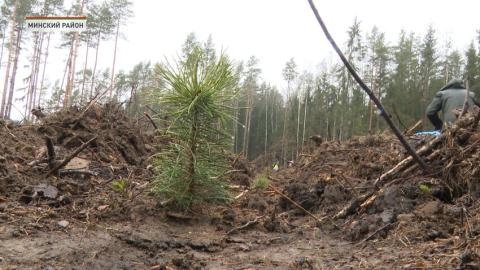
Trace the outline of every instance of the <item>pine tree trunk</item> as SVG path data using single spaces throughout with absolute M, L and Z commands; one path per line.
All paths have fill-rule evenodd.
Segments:
M 69 75 L 67 81 L 67 85 L 65 90 L 64 107 L 68 107 L 70 104 L 70 98 L 72 94 L 73 90 L 74 83 L 75 77 L 76 59 L 78 54 L 78 50 L 80 42 L 79 37 L 79 33 L 75 31 L 71 47 L 72 49 L 72 60 L 70 63 L 69 71 Z M 85 0 L 82 0 L 81 3 L 80 10 L 77 14 L 82 16 L 85 2 Z
M 287 153 L 286 144 L 286 137 L 287 123 L 288 103 L 290 87 L 290 81 L 288 81 L 287 84 L 288 84 L 287 88 L 287 92 L 285 105 L 284 114 L 283 124 L 282 141 L 282 156 L 283 162 L 282 160 L 284 167 L 286 164 L 286 157 Z
M 7 118 L 9 117 L 9 112 L 11 111 L 12 101 L 13 103 L 14 86 L 15 88 L 16 75 L 18 67 L 19 58 L 20 50 L 20 43 L 22 34 L 22 30 L 20 29 L 17 34 L 16 48 L 15 55 L 13 62 L 13 67 L 11 76 L 10 81 L 10 87 L 8 97 L 8 101 L 5 108 L 4 113 L 4 117 Z
M 304 104 L 304 112 L 303 125 L 302 142 L 301 148 L 301 152 L 303 152 L 303 146 L 305 142 L 306 125 L 307 113 L 307 106 L 308 108 L 307 99 L 307 95 L 305 95 Z
M 343 135 L 344 121 L 344 112 L 342 111 L 340 119 L 339 134 L 338 138 L 339 138 L 340 141 L 343 141 L 343 137 L 344 133 Z
M 70 97 L 71 93 L 71 83 L 70 85 L 71 79 L 71 72 L 73 63 L 74 43 L 75 39 L 76 38 L 72 37 L 70 49 L 69 54 L 69 59 L 67 67 L 67 77 L 65 90 L 64 95 L 63 103 L 63 107 L 68 107 Z
M 42 70 L 42 78 L 41 80 L 37 106 L 40 107 L 41 105 L 42 92 L 43 90 L 45 77 L 45 73 L 47 62 L 49 51 L 49 47 L 50 43 L 51 33 L 49 33 L 48 36 L 47 41 L 47 45 L 45 53 L 43 69 Z
M 422 98 L 421 100 L 422 104 L 422 108 L 426 108 L 427 104 L 427 93 L 429 86 L 429 79 L 427 75 L 426 77 L 423 89 L 424 88 L 422 92 Z M 428 123 L 427 119 L 426 114 L 423 114 L 422 121 L 422 129 L 425 130 L 426 130 L 427 124 Z
M 84 66 L 82 76 L 82 85 L 80 99 L 81 97 L 81 103 L 85 102 L 84 101 L 84 96 L 86 93 L 84 92 L 85 86 L 86 76 L 86 72 L 88 64 L 89 48 L 90 39 L 90 35 L 89 34 L 86 43 L 86 49 Z
M 334 115 L 333 123 L 332 136 L 332 140 L 336 140 L 337 138 L 337 134 L 336 125 L 337 121 L 336 112 Z
M 135 92 L 134 93 L 135 89 L 135 86 L 133 85 L 131 85 L 131 88 L 129 100 L 127 107 L 130 110 L 128 110 L 131 115 L 132 109 L 132 103 L 134 98 Z
M 329 118 L 331 117 L 327 116 L 326 119 L 326 133 L 325 137 L 326 135 L 326 137 L 327 142 L 330 138 L 330 123 Z
M 38 51 L 36 67 L 34 82 L 33 87 L 33 102 L 31 102 L 31 106 L 30 107 L 29 112 L 34 108 L 37 102 L 38 93 L 37 88 L 38 84 L 38 80 L 40 72 L 40 66 L 43 48 L 43 44 L 45 37 L 45 33 L 42 33 L 41 36 L 40 43 Z
M 252 104 L 252 100 L 250 96 L 249 105 L 248 114 L 248 118 L 246 130 L 246 134 L 245 149 L 245 156 L 248 160 L 249 154 L 249 150 L 250 134 L 251 120 Z
M 60 86 L 60 90 L 61 92 L 64 88 L 65 78 L 67 74 L 68 70 L 68 68 L 72 59 L 72 51 L 70 50 L 66 65 L 64 71 L 63 78 L 62 76 L 62 81 Z M 60 108 L 61 97 L 61 93 L 60 93 L 58 98 L 56 107 L 59 108 Z
M 13 10 L 11 22 L 12 23 L 9 40 L 9 46 L 8 50 L 9 52 L 7 61 L 7 65 L 5 75 L 4 82 L 4 86 L 0 108 L 0 116 L 4 118 L 5 109 L 7 94 L 10 71 L 14 51 L 13 50 L 14 41 L 15 37 L 15 28 L 17 24 L 15 20 L 16 16 L 17 2 L 16 0 L 15 3 Z
M 282 143 L 282 154 L 283 164 L 285 167 L 286 163 L 287 148 L 287 144 L 286 140 L 287 140 L 286 136 L 287 124 L 288 104 L 287 104 L 285 108 L 284 115 L 283 124 Z
M 250 125 L 251 111 L 251 102 L 252 104 L 251 95 L 251 91 L 250 86 L 248 86 L 247 91 L 247 103 L 245 117 L 245 124 L 243 138 L 243 151 L 244 155 L 248 158 L 248 153 Z
M 249 101 L 248 100 L 248 92 L 247 95 L 247 99 L 245 105 L 245 113 L 243 127 L 243 136 L 242 149 L 242 153 L 245 154 L 246 140 L 248 117 L 248 109 L 249 111 L 248 105 Z
M 374 113 L 373 109 L 373 105 L 371 100 L 369 100 L 369 107 L 368 105 L 369 111 L 369 117 L 368 128 L 368 132 L 371 136 L 372 132 L 373 114 Z M 374 68 L 372 65 L 371 80 L 372 80 L 371 83 L 372 91 L 375 92 L 375 87 L 374 72 Z
M 300 125 L 300 121 L 301 103 L 300 92 L 299 90 L 298 99 L 297 117 L 297 122 L 296 139 L 296 153 L 295 160 L 298 156 L 299 152 L 299 135 Z
M 100 42 L 101 32 L 99 32 L 97 37 L 96 52 L 94 66 L 94 68 L 92 72 L 91 86 L 90 91 L 90 98 L 92 98 L 94 94 L 95 75 L 96 71 L 98 58 L 99 46 Z
M 1 64 L 3 60 L 4 47 L 5 43 L 5 33 L 6 27 L 3 28 L 2 37 L 2 42 L 0 54 L 0 71 L 1 69 Z
M 276 129 L 276 120 L 275 122 L 274 117 L 276 117 L 276 102 L 273 102 L 272 105 L 273 105 L 271 111 L 270 115 L 271 131 L 271 136 L 275 133 Z
M 266 88 L 265 90 L 265 136 L 264 155 L 266 160 L 268 160 L 267 157 L 267 153 L 268 135 L 268 92 Z
M 380 132 L 380 118 L 379 120 L 380 116 L 377 114 L 375 114 L 376 122 L 376 127 L 375 131 L 376 133 Z M 382 93 L 381 92 L 380 85 L 378 85 L 377 88 L 378 89 L 377 92 L 377 96 L 379 101 L 382 102 L 381 95 Z
M 114 51 L 112 67 L 111 81 L 109 89 L 109 99 L 111 99 L 114 85 L 115 66 L 116 61 L 117 49 L 118 37 L 119 33 L 120 19 L 118 19 L 117 23 L 115 40 Z
M 64 108 L 70 106 L 71 100 L 71 98 L 73 91 L 75 76 L 76 60 L 78 53 L 79 42 L 80 43 L 78 36 L 78 33 L 75 33 L 73 40 L 72 46 L 72 50 L 71 54 L 72 54 L 71 60 L 69 64 L 67 80 L 67 84 L 65 90 L 65 94 L 63 104 Z
M 197 145 L 198 141 L 197 142 L 199 128 L 198 125 L 199 125 L 198 120 L 198 113 L 196 109 L 195 109 L 192 122 L 190 138 L 189 142 L 190 154 L 188 168 L 188 176 L 187 181 L 189 181 L 189 184 L 188 191 L 191 195 L 193 193 L 194 185 L 196 184 L 194 180 L 196 172 L 195 160 L 196 158 L 197 149 Z
M 238 127 L 239 123 L 237 123 L 237 122 L 239 118 L 239 109 L 238 107 L 239 103 L 238 96 L 235 100 L 235 106 L 234 104 L 235 112 L 235 121 L 233 121 L 234 125 L 234 153 L 238 153 L 238 146 L 239 138 Z
M 26 99 L 24 115 L 27 121 L 28 119 L 29 121 L 29 106 L 32 96 L 32 88 L 34 75 L 38 51 L 39 35 L 41 34 L 35 33 L 34 49 L 34 53 L 31 62 L 31 70 L 28 84 L 27 88 Z

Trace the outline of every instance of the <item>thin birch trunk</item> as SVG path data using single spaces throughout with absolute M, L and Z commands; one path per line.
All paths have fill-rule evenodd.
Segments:
M 118 37 L 119 33 L 120 19 L 118 19 L 117 23 L 116 32 L 114 49 L 114 53 L 112 67 L 111 81 L 109 89 L 109 97 L 111 100 L 114 84 L 115 67 L 117 52 Z
M 238 129 L 238 125 L 239 123 L 237 122 L 239 117 L 239 110 L 238 105 L 239 107 L 239 103 L 238 96 L 235 100 L 235 106 L 234 104 L 235 112 L 234 130 L 234 153 L 238 153 L 238 144 L 239 138 Z
M 45 53 L 44 63 L 42 72 L 42 76 L 39 93 L 37 106 L 40 107 L 41 105 L 42 92 L 43 90 L 45 77 L 45 73 L 47 62 L 49 51 L 49 47 L 50 43 L 51 33 L 49 33 L 48 36 L 47 41 L 47 45 Z
M 62 81 L 60 87 L 60 91 L 62 91 L 64 86 L 65 80 L 65 78 L 67 74 L 68 68 L 70 64 L 72 56 L 72 51 L 70 50 L 67 61 L 64 71 L 63 78 L 62 76 Z M 57 108 L 61 107 L 60 106 L 61 99 L 61 95 L 59 95 L 57 102 Z
M 3 28 L 2 37 L 2 42 L 0 54 L 0 71 L 1 69 L 1 65 L 3 58 L 4 49 L 5 41 L 5 35 L 6 27 Z
M 268 92 L 266 87 L 265 90 L 265 137 L 264 154 L 265 158 L 267 158 L 267 153 L 268 135 Z
M 283 124 L 282 143 L 282 160 L 284 167 L 286 164 L 286 157 L 287 153 L 286 146 L 286 138 L 287 122 L 288 102 L 290 87 L 290 81 L 288 81 L 287 84 L 287 92 L 285 105 L 284 114 Z
M 29 82 L 27 88 L 26 99 L 24 115 L 27 121 L 28 119 L 29 121 L 29 116 L 28 109 L 32 95 L 32 87 L 34 75 L 33 75 L 35 71 L 36 61 L 38 51 L 39 35 L 37 32 L 35 35 L 34 47 L 34 51 L 31 64 L 31 68 Z
M 250 133 L 251 121 L 252 104 L 253 102 L 251 94 L 251 92 L 248 93 L 250 93 L 248 111 L 248 118 L 246 130 L 246 138 L 245 147 L 245 151 L 244 153 L 246 158 L 248 158 L 249 150 Z
M 33 91 L 33 97 L 30 103 L 29 110 L 28 109 L 29 114 L 36 104 L 37 94 L 38 77 L 40 72 L 39 71 L 43 47 L 44 35 L 44 33 L 42 33 L 40 38 L 40 42 L 39 46 L 37 50 L 37 55 L 36 64 L 33 81 L 32 87 Z
M 295 160 L 298 156 L 299 152 L 299 136 L 300 124 L 300 120 L 301 102 L 300 92 L 299 90 L 298 96 L 298 100 L 297 117 L 297 122 L 296 139 L 296 153 Z
M 245 119 L 245 123 L 243 138 L 243 151 L 244 155 L 248 158 L 248 150 L 250 126 L 251 110 L 251 102 L 252 104 L 251 95 L 251 88 L 250 84 L 247 88 L 247 99 Z
M 65 92 L 64 107 L 68 107 L 70 104 L 70 98 L 72 94 L 73 90 L 74 83 L 75 77 L 76 59 L 78 54 L 78 50 L 80 42 L 79 37 L 79 33 L 75 31 L 72 44 L 72 60 L 70 64 L 69 76 L 68 77 L 67 84 Z M 77 14 L 82 16 L 85 2 L 85 0 L 82 0 L 81 2 L 80 10 Z
M 371 100 L 369 100 L 369 119 L 368 128 L 368 132 L 371 136 L 372 132 L 372 127 L 374 110 L 373 105 Z M 376 92 L 375 91 L 375 87 L 374 72 L 374 67 L 372 63 L 371 80 L 372 80 L 371 83 L 372 91 Z
M 16 74 L 18 69 L 19 56 L 20 52 L 20 42 L 22 34 L 22 30 L 20 29 L 17 34 L 16 48 L 12 72 L 10 80 L 10 87 L 9 92 L 8 99 L 4 112 L 4 117 L 7 118 L 9 117 L 9 113 L 11 110 L 13 99 L 14 90 L 16 78 Z
M 76 38 L 72 37 L 71 42 L 72 43 L 70 47 L 69 55 L 69 59 L 67 67 L 67 77 L 65 90 L 64 95 L 63 103 L 63 107 L 68 107 L 70 97 L 71 93 L 71 83 L 70 85 L 71 80 L 72 72 L 71 74 L 73 62 L 74 45 L 75 39 Z
M 88 62 L 89 50 L 90 36 L 89 34 L 86 43 L 86 49 L 84 66 L 82 76 L 82 85 L 80 99 L 81 97 L 81 103 L 85 102 L 84 101 L 84 97 L 85 91 L 84 93 L 86 77 L 86 73 Z
M 101 34 L 100 30 L 97 37 L 96 52 L 94 66 L 94 68 L 92 72 L 91 86 L 90 91 L 90 98 L 92 98 L 94 94 L 94 90 L 95 76 L 97 66 L 98 56 L 99 47 Z
M 302 142 L 301 148 L 301 152 L 303 152 L 303 146 L 305 142 L 305 134 L 306 128 L 307 110 L 308 105 L 307 102 L 307 94 L 305 94 L 304 105 L 304 112 L 303 125 Z

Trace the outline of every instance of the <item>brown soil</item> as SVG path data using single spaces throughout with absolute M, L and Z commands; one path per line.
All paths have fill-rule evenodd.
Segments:
M 152 178 L 151 157 L 166 140 L 150 128 L 148 121 L 129 119 L 118 105 L 110 104 L 102 107 L 74 108 L 48 116 L 37 124 L 16 126 L 3 122 L 0 133 L 3 139 L 0 161 L 0 269 L 457 269 L 479 269 L 480 204 L 477 199 L 479 133 L 466 130 L 450 135 L 441 147 L 441 156 L 428 164 L 441 167 L 436 173 L 424 174 L 414 168 L 390 181 L 372 204 L 338 220 L 332 217 L 353 200 L 372 190 L 374 180 L 406 156 L 396 139 L 386 135 L 355 138 L 345 143 L 315 141 L 293 166 L 270 174 L 271 184 L 322 221 L 314 219 L 271 189 L 255 189 L 249 187 L 254 177 L 252 166 L 242 158 L 232 156 L 232 194 L 235 199 L 232 204 L 197 208 L 188 213 L 173 212 L 161 206 L 162 199 L 149 192 Z M 54 142 L 57 163 L 95 135 L 99 137 L 56 175 L 46 177 L 50 168 L 46 158 L 45 135 Z M 418 148 L 431 138 L 410 138 Z M 123 189 L 115 189 L 112 183 L 121 180 L 126 184 Z

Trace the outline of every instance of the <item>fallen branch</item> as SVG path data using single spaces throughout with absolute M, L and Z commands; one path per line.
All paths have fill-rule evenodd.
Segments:
M 59 175 L 75 174 L 86 175 L 93 176 L 97 176 L 97 173 L 94 172 L 89 170 L 81 169 L 59 169 L 58 171 Z
M 174 201 L 174 200 L 173 198 L 169 198 L 169 199 L 163 201 L 158 204 L 162 207 L 165 207 Z
M 56 156 L 54 146 L 52 141 L 50 137 L 45 137 L 47 152 L 47 161 L 50 169 L 53 169 L 55 166 L 55 160 Z
M 368 193 L 354 199 L 350 203 L 334 216 L 334 219 L 344 218 L 349 215 L 354 213 L 359 206 L 364 207 L 369 204 L 365 202 L 373 202 L 372 198 L 377 192 L 381 190 L 381 186 L 383 186 L 386 180 L 391 178 L 401 172 L 408 167 L 411 163 L 413 159 L 411 155 L 400 162 L 391 169 L 385 173 L 380 176 L 374 183 L 374 190 Z M 442 134 L 434 139 L 417 151 L 418 155 L 422 155 L 430 151 L 434 146 L 440 142 L 446 137 Z
M 165 214 L 166 214 L 166 216 L 174 219 L 181 220 L 191 220 L 195 218 L 192 216 L 188 216 L 180 213 L 167 211 Z
M 413 160 L 414 159 L 410 156 L 409 156 L 403 160 L 396 165 L 391 169 L 385 173 L 380 176 L 375 182 L 374 185 L 377 186 L 387 179 L 390 178 L 406 168 L 406 166 L 410 165 Z M 416 151 L 417 155 L 421 156 L 427 153 L 431 150 L 446 137 L 446 133 L 444 133 L 429 142 L 425 145 L 421 147 L 418 151 Z
M 344 218 L 354 213 L 359 206 L 366 200 L 371 196 L 375 194 L 375 190 L 356 198 L 353 200 L 345 207 L 332 218 L 335 219 L 339 219 Z
M 298 208 L 303 211 L 310 216 L 316 221 L 320 224 L 321 223 L 322 223 L 325 218 L 329 219 L 334 226 L 337 227 L 337 226 L 332 220 L 327 217 L 320 219 L 314 215 L 314 214 L 307 210 L 299 204 L 281 192 L 276 188 L 272 185 L 270 183 L 269 187 L 276 193 L 286 199 L 291 203 Z
M 52 169 L 46 174 L 46 178 L 47 177 L 55 173 L 60 169 L 62 168 L 67 164 L 82 151 L 94 141 L 97 139 L 97 136 L 96 136 L 84 143 L 79 147 L 71 154 L 68 156 L 60 163 Z
M 150 115 L 146 112 L 144 112 L 144 114 L 151 123 L 155 130 L 158 130 L 158 127 Z
M 247 189 L 245 190 L 236 196 L 235 195 L 234 200 L 238 200 L 239 199 L 248 193 L 250 191 Z
M 443 153 L 444 152 L 440 149 L 438 149 L 434 151 L 425 158 L 426 161 L 430 162 L 436 160 L 441 153 Z M 412 164 L 411 166 L 406 168 L 407 169 L 402 170 L 402 174 L 399 176 L 403 177 L 407 176 L 409 174 L 413 171 L 418 168 L 418 165 L 416 164 Z
M 156 111 L 148 105 L 145 105 L 145 107 L 151 111 L 156 115 L 157 115 L 160 113 Z
M 423 121 L 421 120 L 420 120 L 403 134 L 408 135 L 409 135 L 413 133 L 414 130 L 415 132 L 415 128 L 416 129 L 421 125 Z
M 365 239 L 361 241 L 361 243 L 365 242 L 371 239 L 380 232 L 386 229 L 394 224 L 395 223 L 389 223 L 381 227 L 371 234 L 366 238 Z
M 356 199 L 359 195 L 357 191 L 356 191 L 354 186 L 351 182 L 343 173 L 339 173 L 340 177 L 346 182 L 350 189 L 353 194 L 354 194 L 354 195 Z
M 140 190 L 136 193 L 132 194 L 131 199 L 130 197 L 130 201 L 132 201 L 141 194 L 147 190 L 149 190 L 146 188 L 154 182 L 147 182 L 137 187 Z
M 400 173 L 411 170 L 410 164 L 412 164 L 413 158 L 410 156 L 400 162 L 391 169 L 382 175 L 375 181 L 373 190 L 350 202 L 350 203 L 334 216 L 334 219 L 343 218 L 355 212 L 359 206 L 363 208 L 367 207 L 373 203 L 377 197 L 379 193 L 384 192 L 382 187 L 386 184 L 386 180 L 391 179 Z M 477 119 L 480 119 L 480 111 L 473 120 L 467 118 L 461 119 L 446 132 L 435 138 L 419 149 L 416 153 L 420 156 L 430 153 L 438 143 L 442 142 L 447 136 L 447 134 L 454 134 L 463 126 L 470 125 L 474 126 L 478 122 Z M 440 154 L 442 151 L 433 151 L 427 158 L 427 160 Z
M 256 224 L 260 221 L 260 219 L 264 217 L 265 216 L 258 216 L 253 220 L 249 221 L 243 225 L 238 227 L 236 227 L 232 229 L 227 232 L 227 235 L 229 235 L 233 233 L 250 227 Z
M 32 161 L 27 164 L 28 166 L 33 167 L 38 165 L 42 163 L 46 163 L 48 162 L 48 158 L 43 158 L 41 159 L 37 159 Z

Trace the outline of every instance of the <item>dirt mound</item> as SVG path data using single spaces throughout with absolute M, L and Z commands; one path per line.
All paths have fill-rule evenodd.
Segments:
M 63 110 L 44 119 L 42 125 L 38 128 L 38 132 L 44 136 L 48 136 L 54 139 L 54 143 L 67 149 L 74 149 L 78 147 L 95 136 L 99 137 L 93 145 L 97 150 L 94 154 L 96 159 L 106 163 L 126 163 L 130 165 L 137 165 L 142 164 L 149 153 L 153 152 L 152 139 L 152 132 L 148 133 L 143 132 L 144 128 L 133 122 L 125 113 L 122 107 L 118 104 L 111 103 L 104 106 L 94 106 L 87 110 L 78 108 L 72 108 L 68 110 Z
M 438 137 L 418 135 L 410 136 L 409 140 L 428 164 L 429 170 L 424 172 L 411 160 L 395 137 L 383 134 L 375 136 L 357 137 L 345 142 L 315 140 L 305 148 L 310 150 L 302 154 L 291 168 L 284 168 L 270 175 L 271 183 L 284 194 L 269 193 L 276 199 L 259 199 L 257 191 L 245 196 L 239 204 L 247 208 L 257 211 L 262 218 L 261 222 L 268 231 L 281 231 L 275 229 L 280 221 L 281 225 L 300 232 L 306 227 L 317 227 L 345 240 L 364 243 L 368 241 L 386 239 L 404 247 L 420 243 L 437 243 L 447 241 L 436 247 L 435 254 L 447 254 L 451 257 L 452 252 L 463 255 L 444 263 L 453 267 L 478 267 L 480 262 L 476 251 L 480 246 L 478 239 L 480 232 L 480 208 L 477 202 L 480 195 L 480 170 L 478 166 L 480 159 L 480 132 L 477 127 L 480 114 L 476 112 L 470 112 Z M 259 210 L 256 206 L 259 201 L 270 202 Z M 274 216 L 277 223 L 271 230 L 272 222 Z M 419 265 L 434 265 L 429 263 Z M 317 216 L 312 218 L 310 214 Z
M 344 143 L 335 141 L 325 142 L 315 147 L 311 147 L 311 152 L 302 154 L 299 160 L 295 162 L 292 168 L 285 169 L 273 175 L 281 186 L 285 194 L 306 209 L 314 211 L 321 211 L 328 213 L 338 210 L 340 206 L 351 198 L 358 195 L 369 186 L 369 181 L 377 177 L 386 170 L 391 164 L 400 160 L 403 156 L 400 146 L 393 137 L 383 136 L 358 137 Z M 284 198 L 280 198 L 279 207 L 284 210 L 293 209 L 300 214 L 302 213 Z M 395 153 L 389 156 L 384 153 Z
M 370 269 L 396 268 L 409 269 L 479 269 L 480 204 L 480 171 L 477 167 L 480 160 L 480 133 L 475 125 L 478 121 L 476 115 L 469 114 L 439 137 L 411 136 L 411 140 L 431 169 L 425 173 L 411 161 L 395 138 L 388 135 L 358 137 L 345 142 L 325 141 L 317 136 L 293 165 L 276 172 L 261 171 L 270 179 L 264 186 L 250 187 L 256 172 L 248 161 L 239 156 L 230 157 L 232 182 L 233 204 L 213 207 L 205 211 L 181 213 L 167 211 L 148 191 L 151 178 L 151 157 L 166 139 L 150 128 L 149 123 L 128 117 L 118 103 L 86 108 L 72 108 L 47 116 L 36 124 L 19 126 L 1 122 L 0 133 L 3 138 L 0 160 L 0 264 L 17 266 L 21 268 L 63 268 L 67 265 L 80 265 L 91 268 L 200 269 L 260 269 Z M 82 147 L 86 147 L 58 170 L 53 169 Z
M 231 182 L 235 184 L 244 186 L 249 187 L 255 175 L 255 170 L 248 160 L 244 157 L 240 155 L 235 156 L 233 155 L 229 157 L 231 169 L 230 178 Z
M 4 138 L 0 160 L 0 208 L 3 209 L 5 221 L 19 223 L 26 231 L 33 230 L 25 220 L 33 220 L 52 214 L 57 217 L 47 222 L 47 227 L 56 227 L 61 218 L 73 217 L 80 221 L 91 222 L 98 218 L 130 218 L 136 207 L 123 207 L 124 203 L 141 194 L 142 190 L 147 190 L 152 173 L 147 167 L 149 163 L 148 159 L 155 151 L 154 146 L 159 144 L 160 138 L 143 123 L 127 116 L 120 104 L 108 104 L 104 106 L 92 106 L 88 108 L 71 108 L 49 115 L 32 125 L 4 125 L 0 130 L 0 135 Z M 82 150 L 77 152 L 82 146 L 87 146 Z M 53 146 L 49 149 L 47 141 Z

